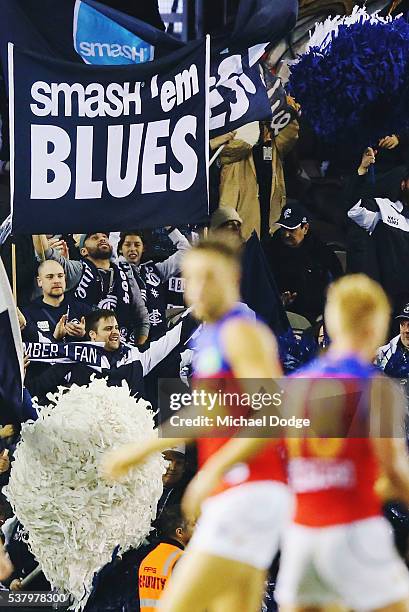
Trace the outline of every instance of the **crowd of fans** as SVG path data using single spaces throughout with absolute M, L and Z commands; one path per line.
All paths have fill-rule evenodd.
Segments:
M 288 334 L 286 323 L 297 332 L 294 343 L 310 336 L 319 351 L 325 342 L 325 324 L 322 320 L 327 287 L 335 279 L 348 272 L 364 272 L 381 283 L 389 296 L 394 309 L 389 342 L 379 349 L 375 362 L 388 374 L 406 379 L 409 366 L 409 278 L 404 269 L 409 256 L 409 154 L 407 134 L 388 134 L 373 148 L 362 151 L 321 151 L 300 115 L 276 137 L 267 123 L 260 123 L 258 143 L 253 146 L 236 138 L 234 131 L 211 142 L 212 151 L 225 146 L 210 169 L 210 219 L 208 227 L 164 228 L 156 231 L 132 228 L 120 234 L 101 231 L 96 218 L 94 234 L 25 236 L 16 238 L 18 303 L 23 340 L 27 342 L 102 342 L 111 369 L 97 374 L 88 364 L 26 363 L 25 398 L 19 417 L 6 405 L 2 406 L 0 429 L 0 488 L 7 483 L 22 420 L 36 417 L 29 398 L 36 396 L 42 405 L 59 386 L 87 385 L 93 375 L 109 377 L 109 384 L 120 385 L 125 380 L 133 393 L 147 398 L 157 409 L 157 379 L 178 376 L 188 383 L 191 351 L 187 342 L 200 324 L 183 311 L 183 280 L 180 276 L 181 259 L 194 240 L 206 233 L 233 232 L 243 240 L 243 272 L 257 278 L 264 273 L 246 256 L 245 245 L 256 231 L 275 293 L 257 295 L 257 305 L 243 293 L 243 298 L 259 317 L 266 310 L 286 312 L 274 330 L 277 336 Z M 137 565 L 140 600 L 152 598 L 146 568 L 172 553 L 176 562 L 190 536 L 191 526 L 185 523 L 179 507 L 183 491 L 195 471 L 194 450 L 180 447 L 165 452 L 169 462 L 153 534 L 145 549 L 122 558 L 122 576 Z M 21 580 L 37 565 L 25 542 L 24 529 L 11 514 L 5 498 L 1 496 L 0 523 L 7 522 L 4 534 L 15 571 L 4 588 L 22 589 Z M 0 254 L 11 276 L 11 238 L 0 247 Z M 6 159 L 0 162 L 2 189 L 7 189 L 9 167 Z M 104 598 L 104 591 L 91 599 L 88 610 L 104 609 L 98 597 Z M 41 574 L 26 588 L 43 589 L 46 580 Z M 119 568 L 113 568 L 118 595 L 124 583 L 117 580 Z M 123 364 L 123 357 L 133 350 L 133 362 Z

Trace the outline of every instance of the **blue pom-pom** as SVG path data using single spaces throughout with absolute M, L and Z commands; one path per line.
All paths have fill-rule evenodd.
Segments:
M 327 144 L 353 141 L 355 147 L 372 145 L 378 142 L 380 138 L 409 128 L 409 25 L 402 17 L 386 23 L 362 19 L 352 24 L 339 26 L 337 35 L 333 35 L 332 40 L 320 47 L 311 47 L 291 69 L 289 85 L 290 91 L 301 105 L 303 114 L 321 140 Z
M 313 337 L 306 334 L 300 338 L 296 338 L 291 330 L 289 330 L 284 334 L 280 335 L 278 338 L 279 353 L 281 362 L 285 373 L 287 374 L 292 373 L 314 360 L 318 354 L 319 348 L 317 342 Z
M 403 380 L 409 378 L 409 363 L 407 357 L 400 349 L 394 353 L 391 356 L 385 367 L 384 372 L 389 377 Z

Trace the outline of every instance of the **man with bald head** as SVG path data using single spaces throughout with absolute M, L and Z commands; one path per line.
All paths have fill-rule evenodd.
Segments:
M 85 335 L 85 316 L 91 312 L 91 307 L 75 298 L 73 292 L 66 293 L 66 279 L 63 267 L 57 262 L 53 260 L 46 260 L 39 265 L 37 281 L 43 295 L 33 301 L 22 310 L 27 322 L 27 327 L 24 331 L 24 336 L 31 337 L 39 332 L 53 341 L 80 341 Z

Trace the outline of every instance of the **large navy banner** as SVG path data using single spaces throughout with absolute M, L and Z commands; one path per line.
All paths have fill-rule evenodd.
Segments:
M 118 231 L 140 226 L 149 228 L 186 223 L 200 223 L 206 221 L 208 210 L 207 168 L 208 160 L 208 93 L 209 41 L 200 41 L 188 45 L 159 60 L 124 66 L 90 66 L 61 61 L 22 50 L 9 44 L 9 80 L 11 169 L 13 233 L 75 233 L 93 231 L 100 228 Z

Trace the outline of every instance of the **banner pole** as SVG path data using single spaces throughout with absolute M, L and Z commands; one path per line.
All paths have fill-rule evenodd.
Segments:
M 219 155 L 224 148 L 225 146 L 224 144 L 220 146 L 212 157 L 209 162 L 209 167 L 212 165 Z
M 42 569 L 40 565 L 37 565 L 32 572 L 25 577 L 21 582 L 21 587 L 23 588 L 27 586 L 42 572 Z
M 16 246 L 14 242 L 13 242 L 11 246 L 12 252 L 12 288 L 14 300 L 17 305 L 17 277 L 16 256 Z

